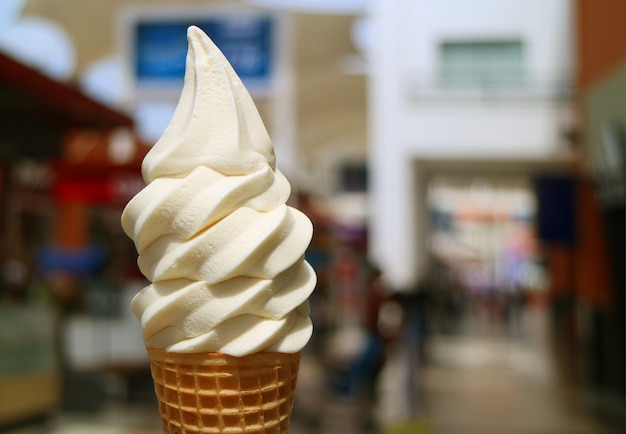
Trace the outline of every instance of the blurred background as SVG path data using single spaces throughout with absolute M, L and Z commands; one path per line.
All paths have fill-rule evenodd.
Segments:
M 626 142 L 626 3 L 622 0 L 322 0 L 179 1 L 155 0 L 2 0 L 0 12 L 0 432 L 143 434 L 162 432 L 139 323 L 129 311 L 129 301 L 146 283 L 137 268 L 134 244 L 122 233 L 118 218 L 126 202 L 144 186 L 139 170 L 142 158 L 166 127 L 181 91 L 188 24 L 202 27 L 225 53 L 250 90 L 274 141 L 279 165 L 293 184 L 292 202 L 311 217 L 316 231 L 307 256 L 320 278 L 311 301 L 315 332 L 303 355 L 291 433 L 623 433 L 625 417 L 624 227 Z

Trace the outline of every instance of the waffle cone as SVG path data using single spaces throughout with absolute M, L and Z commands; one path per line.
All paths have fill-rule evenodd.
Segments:
M 158 349 L 149 348 L 148 353 L 165 434 L 220 433 L 257 433 L 286 434 L 288 430 L 300 360 L 300 353 L 290 354 L 271 352 L 262 352 L 240 357 L 217 353 L 173 353 Z

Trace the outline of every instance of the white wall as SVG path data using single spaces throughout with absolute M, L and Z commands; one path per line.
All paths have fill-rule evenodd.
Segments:
M 554 158 L 561 155 L 565 149 L 563 141 L 563 130 L 566 125 L 568 106 L 563 104 L 538 104 L 528 107 L 482 107 L 478 105 L 468 106 L 450 106 L 443 108 L 435 108 L 427 106 L 411 108 L 398 115 L 402 122 L 396 130 L 399 137 L 398 149 L 417 158 L 492 159 L 515 159 Z
M 439 42 L 452 39 L 469 40 L 518 38 L 524 42 L 528 63 L 529 78 L 537 80 L 561 80 L 570 69 L 570 52 L 566 45 L 570 35 L 570 23 L 569 0 L 552 0 L 547 2 L 543 0 L 439 0 L 435 2 L 428 0 L 391 0 L 383 7 L 394 8 L 398 11 L 396 19 L 392 21 L 380 22 L 382 31 L 392 31 L 401 54 L 396 60 L 398 71 L 403 74 L 409 73 L 427 80 L 435 80 L 437 72 L 437 51 Z
M 425 188 L 414 163 L 419 160 L 544 161 L 568 158 L 561 135 L 569 119 L 569 102 L 559 101 L 541 90 L 547 84 L 549 90 L 569 82 L 571 73 L 569 0 L 438 0 L 374 0 L 371 9 L 375 37 L 371 49 L 370 103 L 371 213 L 371 257 L 384 269 L 391 284 L 398 289 L 412 288 L 426 270 L 425 231 L 427 214 L 423 202 Z M 438 49 L 441 40 L 520 39 L 524 46 L 525 77 L 532 87 L 518 95 L 493 99 L 450 93 L 440 100 L 441 92 L 437 89 Z M 424 85 L 432 90 L 427 96 L 419 88 Z

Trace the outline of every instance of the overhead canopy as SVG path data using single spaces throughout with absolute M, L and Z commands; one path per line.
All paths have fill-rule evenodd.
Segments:
M 26 157 L 35 158 L 51 158 L 59 155 L 63 134 L 69 128 L 83 127 L 87 128 L 108 129 L 119 127 L 132 127 L 133 121 L 130 117 L 90 98 L 72 86 L 56 81 L 0 52 L 0 163 Z

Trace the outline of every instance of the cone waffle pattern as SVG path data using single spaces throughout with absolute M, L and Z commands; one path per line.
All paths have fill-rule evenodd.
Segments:
M 158 349 L 148 349 L 154 383 L 165 434 L 220 433 L 256 433 L 286 434 L 288 430 L 301 353 L 289 354 L 265 352 L 241 357 L 235 357 L 218 353 L 191 354 L 166 352 Z

